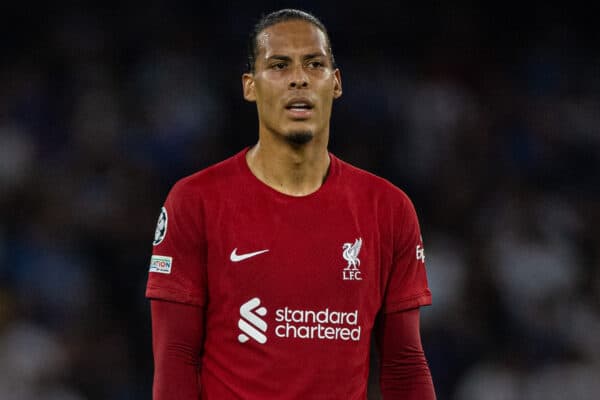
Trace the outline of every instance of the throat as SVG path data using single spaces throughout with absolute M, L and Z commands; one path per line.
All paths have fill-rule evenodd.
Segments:
M 329 173 L 330 166 L 328 164 L 324 172 L 316 175 L 313 170 L 307 171 L 293 171 L 290 175 L 290 179 L 287 180 L 287 186 L 284 182 L 280 185 L 283 192 L 290 192 L 287 194 L 298 196 L 304 196 L 316 192 L 325 182 Z
M 286 175 L 280 174 L 266 174 L 262 180 L 266 184 L 277 191 L 291 196 L 295 196 L 299 197 L 309 195 L 319 190 L 326 180 L 329 169 L 328 167 L 324 174 L 318 176 L 312 173 L 307 173 L 303 171 L 292 171 Z
M 281 154 L 265 157 L 256 146 L 248 152 L 246 156 L 247 163 L 252 173 L 261 181 L 266 185 L 277 191 L 290 196 L 305 196 L 313 193 L 319 190 L 326 180 L 328 176 L 330 168 L 330 161 L 329 154 L 325 151 L 322 158 L 314 159 L 294 159 L 294 157 L 286 157 Z

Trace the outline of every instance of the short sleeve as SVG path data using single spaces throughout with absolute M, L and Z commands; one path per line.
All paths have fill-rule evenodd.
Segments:
M 146 297 L 196 305 L 202 305 L 206 303 L 206 248 L 201 199 L 180 181 L 171 190 L 160 213 L 153 242 L 153 247 L 146 290 Z
M 401 311 L 431 304 L 431 293 L 428 286 L 425 265 L 425 256 L 419 224 L 415 209 L 409 198 L 403 194 L 403 201 L 398 204 L 393 213 L 394 247 L 392 264 L 386 288 L 383 308 L 385 313 Z

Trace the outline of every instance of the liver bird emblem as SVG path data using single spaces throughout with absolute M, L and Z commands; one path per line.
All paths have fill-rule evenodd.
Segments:
M 358 257 L 362 244 L 362 237 L 355 240 L 354 244 L 350 243 L 344 243 L 342 247 L 343 247 L 343 257 L 348 263 L 346 270 L 357 270 L 360 264 L 360 260 Z

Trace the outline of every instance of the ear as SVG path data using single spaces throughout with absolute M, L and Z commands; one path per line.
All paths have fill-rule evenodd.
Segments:
M 243 95 L 245 100 L 251 102 L 255 102 L 256 100 L 255 87 L 255 83 L 254 79 L 253 74 L 249 73 L 244 73 L 242 76 Z
M 341 97 L 342 93 L 342 88 L 341 75 L 340 71 L 337 67 L 334 71 L 334 99 Z

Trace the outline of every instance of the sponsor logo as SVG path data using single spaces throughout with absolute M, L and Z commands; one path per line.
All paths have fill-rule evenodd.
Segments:
M 361 327 L 358 323 L 359 317 L 358 310 L 347 312 L 334 311 L 327 308 L 320 310 L 306 310 L 283 307 L 275 310 L 275 324 L 273 331 L 276 337 L 284 339 L 325 340 L 359 341 L 361 336 Z M 241 305 L 240 310 L 240 318 L 238 322 L 238 327 L 242 332 L 238 337 L 239 342 L 245 343 L 252 339 L 261 344 L 265 344 L 267 340 L 267 324 L 261 317 L 267 316 L 267 308 L 260 307 L 261 301 L 256 297 Z
M 343 251 L 342 256 L 347 263 L 347 266 L 343 269 L 342 274 L 343 280 L 362 280 L 361 273 L 358 267 L 360 266 L 360 259 L 358 258 L 362 245 L 362 238 L 357 238 L 354 243 L 344 243 L 342 247 Z
M 423 264 L 425 261 L 425 256 L 424 249 L 421 245 L 417 245 L 416 248 L 416 260 L 418 261 L 420 260 Z
M 251 338 L 261 344 L 266 343 L 267 339 L 266 335 L 264 333 L 267 329 L 267 325 L 265 321 L 258 316 L 264 317 L 267 313 L 267 311 L 265 307 L 258 308 L 260 304 L 260 299 L 255 297 L 243 304 L 240 308 L 240 315 L 241 317 L 238 322 L 238 327 L 243 333 L 238 336 L 239 342 L 246 343 Z
M 284 338 L 311 339 L 353 341 L 359 341 L 361 334 L 361 328 L 358 324 L 358 310 L 351 312 L 340 312 L 327 309 L 317 311 L 311 310 L 296 310 L 286 307 L 275 311 L 276 316 L 275 321 L 281 323 L 274 328 L 276 337 Z
M 166 274 L 170 274 L 171 270 L 172 262 L 172 257 L 156 255 L 153 255 L 151 258 L 149 272 L 153 272 Z
M 237 248 L 235 248 L 230 255 L 230 260 L 233 262 L 239 262 L 250 258 L 267 252 L 270 250 L 266 249 L 250 253 L 241 254 L 237 255 Z
M 167 231 L 168 220 L 168 216 L 166 208 L 162 206 L 158 220 L 153 242 L 153 246 L 156 246 L 162 242 L 166 235 Z

